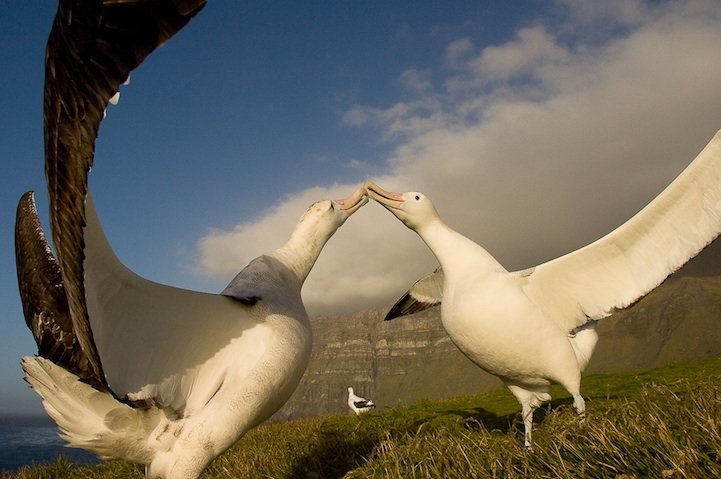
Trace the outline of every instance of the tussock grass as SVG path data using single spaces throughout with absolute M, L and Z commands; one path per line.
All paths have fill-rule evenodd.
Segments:
M 584 379 L 582 389 L 587 399 L 587 417 L 580 425 L 569 397 L 559 388 L 551 389 L 555 401 L 535 413 L 534 452 L 524 451 L 522 427 L 515 399 L 505 389 L 478 396 L 463 396 L 444 401 L 426 401 L 360 416 L 338 416 L 306 419 L 265 425 L 250 432 L 231 449 L 214 462 L 203 477 L 210 478 L 351 478 L 547 478 L 570 477 L 597 478 L 690 478 L 721 477 L 721 357 L 705 361 L 675 365 L 641 373 L 590 376 Z M 23 469 L 16 474 L 3 474 L 2 479 L 91 478 L 144 478 L 141 467 L 118 461 L 95 466 L 76 467 L 61 459 L 54 464 Z

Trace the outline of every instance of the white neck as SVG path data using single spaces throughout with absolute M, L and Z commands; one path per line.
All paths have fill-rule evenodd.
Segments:
M 438 217 L 417 228 L 416 232 L 431 250 L 438 260 L 446 275 L 453 274 L 453 272 L 468 266 L 475 268 L 480 272 L 484 270 L 491 271 L 505 271 L 502 265 L 489 253 L 476 243 L 449 227 Z
M 302 286 L 330 236 L 308 234 L 302 229 L 296 227 L 286 244 L 274 252 L 270 255 L 282 262 L 295 275 L 299 286 Z

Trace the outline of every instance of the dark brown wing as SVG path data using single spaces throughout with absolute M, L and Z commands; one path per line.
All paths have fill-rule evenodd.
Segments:
M 90 384 L 100 389 L 107 388 L 104 379 L 96 376 L 74 333 L 66 295 L 59 266 L 48 243 L 37 213 L 33 192 L 27 192 L 22 196 L 17 208 L 15 230 L 15 246 L 18 284 L 26 323 L 32 332 L 38 347 L 38 354 L 65 368 Z
M 407 315 L 414 314 L 428 309 L 441 303 L 442 299 L 444 274 L 440 266 L 431 274 L 417 281 L 392 307 L 384 318 L 386 321 Z
M 75 333 L 90 362 L 96 376 L 104 377 L 88 322 L 84 297 L 83 274 L 83 244 L 82 230 L 85 220 L 84 202 L 87 191 L 87 176 L 93 162 L 94 144 L 106 105 L 129 75 L 151 52 L 183 27 L 205 5 L 205 0 L 60 0 L 58 9 L 47 44 L 44 102 L 45 167 L 49 193 L 51 228 Z

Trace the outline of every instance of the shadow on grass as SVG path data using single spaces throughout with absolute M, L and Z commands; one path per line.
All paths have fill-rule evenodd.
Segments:
M 448 412 L 459 417 L 465 429 L 471 431 L 478 432 L 484 429 L 488 431 L 493 431 L 508 432 L 511 428 L 514 420 L 519 414 L 498 415 L 481 407 L 456 410 L 449 410 Z
M 377 432 L 367 427 L 359 420 L 354 427 L 349 428 L 348 423 L 342 423 L 335 421 L 329 421 L 321 427 L 318 443 L 308 454 L 298 459 L 293 468 L 290 477 L 294 479 L 333 479 L 342 477 L 365 462 L 383 438 Z
M 321 427 L 317 444 L 307 454 L 296 461 L 289 477 L 296 479 L 335 479 L 343 477 L 349 472 L 363 465 L 379 446 L 381 442 L 388 439 L 395 440 L 407 435 L 413 436 L 427 430 L 439 419 L 453 415 L 460 417 L 464 427 L 469 430 L 479 430 L 484 427 L 490 430 L 509 431 L 515 415 L 500 416 L 480 408 L 461 410 L 430 411 L 421 416 L 412 415 L 389 421 L 389 417 L 369 415 L 350 422 L 329 420 Z
M 330 419 L 321 426 L 317 443 L 308 453 L 297 460 L 289 477 L 296 479 L 307 479 L 311 478 L 336 479 L 361 466 L 369 459 L 382 442 L 388 439 L 395 440 L 406 435 L 414 436 L 430 429 L 437 425 L 447 424 L 449 416 L 456 416 L 461 426 L 468 431 L 477 432 L 483 430 L 518 436 L 519 441 L 523 441 L 523 423 L 519 412 L 499 415 L 480 407 L 453 409 L 427 410 L 420 414 L 416 411 L 412 412 L 405 416 L 369 415 L 358 418 L 351 421 Z M 555 410 L 573 407 L 572 398 L 561 398 L 553 400 L 534 412 L 534 423 L 541 424 L 548 414 Z
M 479 407 L 460 410 L 450 410 L 449 413 L 460 417 L 466 430 L 478 432 L 484 429 L 489 432 L 512 433 L 519 432 L 522 438 L 523 432 L 523 423 L 519 406 L 518 412 L 504 415 L 499 415 Z M 572 398 L 561 398 L 554 399 L 538 408 L 534 411 L 533 420 L 534 424 L 539 425 L 544 421 L 547 415 L 556 410 L 573 407 L 573 402 Z

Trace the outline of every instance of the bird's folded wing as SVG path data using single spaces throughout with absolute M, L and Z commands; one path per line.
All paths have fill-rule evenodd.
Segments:
M 262 352 L 263 345 L 256 332 L 250 332 L 263 327 L 259 307 L 248 306 L 230 297 L 187 290 L 157 283 L 140 277 L 121 263 L 108 244 L 98 221 L 90 194 L 87 203 L 87 225 L 85 229 L 86 255 L 84 263 L 86 300 L 94 339 L 110 388 L 119 397 L 134 400 L 151 399 L 180 411 L 186 406 L 184 400 L 199 389 L 206 391 L 201 396 L 211 397 L 222 382 L 224 373 L 220 358 L 226 353 L 230 344 L 240 341 L 253 343 L 241 349 L 241 357 L 231 358 L 231 364 L 239 365 Z
M 60 0 L 47 45 L 44 96 L 45 167 L 50 203 L 51 230 L 61 269 L 74 328 L 83 349 L 88 356 L 96 375 L 103 376 L 87 322 L 87 314 L 84 303 L 82 260 L 83 253 L 82 232 L 88 172 L 93 163 L 94 143 L 108 102 L 133 70 L 155 49 L 183 27 L 205 5 L 205 0 L 136 0 L 132 1 L 110 0 Z
M 441 303 L 443 291 L 443 282 L 444 278 L 442 269 L 439 266 L 433 273 L 417 281 L 392 307 L 386 315 L 385 320 L 389 320 L 406 315 L 417 313 L 423 311 Z
M 617 309 L 626 307 L 653 289 L 707 245 L 721 232 L 721 130 L 682 173 L 648 205 L 628 221 L 604 237 L 583 248 L 538 266 L 519 276 L 528 297 L 542 308 L 566 330 L 571 330 L 590 319 L 597 319 L 607 316 Z
M 38 355 L 48 359 L 68 370 L 85 381 L 102 390 L 105 386 L 103 378 L 95 376 L 87 358 L 80 346 L 74 333 L 66 295 L 59 266 L 47 240 L 38 216 L 33 192 L 27 192 L 21 198 L 17 208 L 15 230 L 15 245 L 18 285 L 26 323 L 32 332 L 38 347 Z

